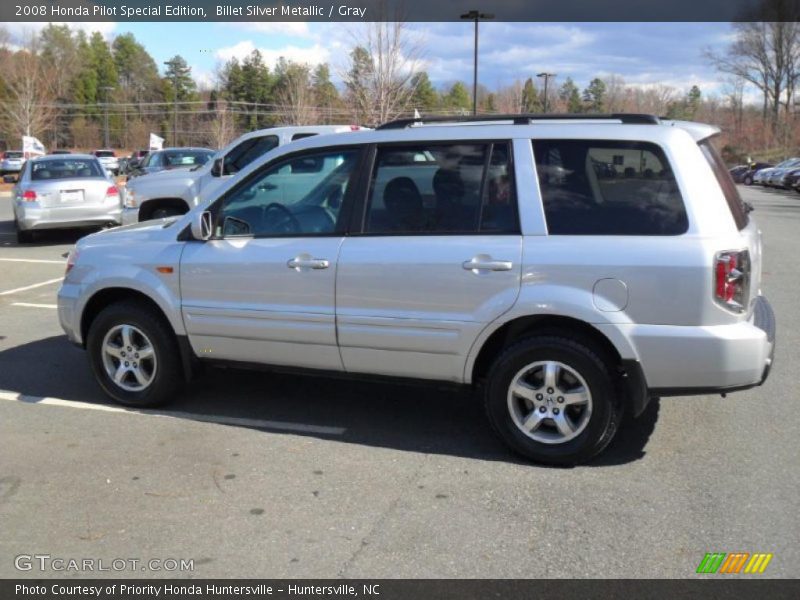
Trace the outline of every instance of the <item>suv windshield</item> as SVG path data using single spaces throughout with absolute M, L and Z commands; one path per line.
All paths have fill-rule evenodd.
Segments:
M 8 151 L 4 153 L 4 158 L 9 159 L 19 159 L 23 157 L 23 153 L 21 152 L 12 151 Z

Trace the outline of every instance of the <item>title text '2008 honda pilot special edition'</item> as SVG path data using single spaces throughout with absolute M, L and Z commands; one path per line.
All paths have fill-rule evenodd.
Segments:
M 719 130 L 702 124 L 665 121 L 644 114 L 570 117 L 516 115 L 468 122 L 396 121 L 372 131 L 312 137 L 275 149 L 242 170 L 186 215 L 103 231 L 82 239 L 71 254 L 58 301 L 60 322 L 72 341 L 84 347 L 99 383 L 113 399 L 130 406 L 152 406 L 169 400 L 199 362 L 219 361 L 451 382 L 481 387 L 490 424 L 511 448 L 536 461 L 553 464 L 580 464 L 602 451 L 614 436 L 624 409 L 639 415 L 651 397 L 729 392 L 762 384 L 768 374 L 774 350 L 774 316 L 759 288 L 762 262 L 760 233 L 710 141 Z

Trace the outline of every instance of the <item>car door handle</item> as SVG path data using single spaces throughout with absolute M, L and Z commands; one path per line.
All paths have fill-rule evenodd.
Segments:
M 468 261 L 464 261 L 462 264 L 463 269 L 475 272 L 484 271 L 510 271 L 513 267 L 513 261 L 495 260 L 490 257 L 483 255 L 480 256 L 477 256 Z
M 303 269 L 327 269 L 330 265 L 329 261 L 326 259 L 311 258 L 306 256 L 299 256 L 292 259 L 287 262 L 287 267 L 298 270 Z

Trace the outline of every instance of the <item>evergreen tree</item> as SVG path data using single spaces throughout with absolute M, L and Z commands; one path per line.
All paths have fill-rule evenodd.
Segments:
M 583 100 L 590 112 L 602 112 L 604 108 L 606 90 L 606 86 L 602 79 L 598 78 L 593 78 L 583 93 Z
M 571 78 L 567 76 L 567 78 L 559 89 L 558 95 L 560 100 L 565 104 L 568 113 L 581 113 L 583 108 L 579 91 L 577 87 Z
M 314 70 L 312 76 L 312 85 L 314 104 L 323 111 L 329 111 L 337 107 L 340 102 L 339 93 L 337 89 L 330 79 L 330 70 L 328 65 L 323 63 L 318 65 Z
M 528 113 L 535 113 L 539 112 L 543 109 L 539 94 L 533 82 L 532 78 L 528 78 L 525 82 L 523 88 L 521 102 L 523 112 Z
M 450 109 L 469 110 L 472 106 L 472 100 L 467 87 L 464 83 L 459 81 L 454 84 L 443 98 L 445 106 Z
M 411 100 L 411 106 L 421 111 L 429 111 L 435 109 L 439 101 L 438 94 L 431 83 L 427 72 L 423 71 L 415 74 L 411 80 L 410 84 L 414 91 Z

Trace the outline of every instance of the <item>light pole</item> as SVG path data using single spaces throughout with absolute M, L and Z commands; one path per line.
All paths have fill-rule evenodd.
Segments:
M 102 86 L 101 89 L 105 92 L 104 113 L 104 148 L 110 148 L 109 131 L 108 108 L 108 93 L 115 88 L 111 86 Z
M 474 61 L 473 84 L 473 115 L 477 115 L 477 96 L 478 74 L 478 25 L 480 20 L 489 20 L 494 19 L 494 14 L 487 13 L 483 13 L 477 10 L 471 10 L 468 12 L 460 15 L 460 19 L 474 21 Z
M 537 74 L 537 77 L 544 79 L 544 95 L 543 112 L 547 114 L 548 108 L 548 82 L 550 78 L 556 77 L 555 73 L 542 72 L 542 73 Z

